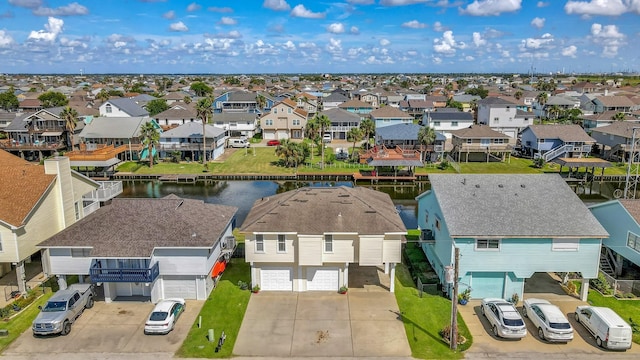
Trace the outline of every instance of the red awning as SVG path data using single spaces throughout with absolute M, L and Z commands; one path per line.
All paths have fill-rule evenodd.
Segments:
M 211 276 L 214 278 L 219 276 L 219 275 L 223 273 L 226 267 L 226 261 L 222 260 L 220 260 L 216 262 L 212 270 Z

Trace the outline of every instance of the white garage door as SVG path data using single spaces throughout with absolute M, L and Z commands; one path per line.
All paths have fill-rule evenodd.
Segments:
M 163 277 L 164 298 L 174 298 L 197 299 L 196 280 L 191 277 L 185 277 L 174 276 L 170 277 Z
M 314 290 L 333 291 L 337 291 L 339 288 L 339 272 L 337 268 L 307 268 L 307 290 L 313 291 Z
M 262 268 L 260 272 L 261 280 L 261 290 L 270 290 L 293 291 L 292 272 L 291 268 Z

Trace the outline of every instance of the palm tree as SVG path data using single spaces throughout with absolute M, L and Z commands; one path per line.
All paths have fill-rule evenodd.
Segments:
M 347 136 L 348 141 L 353 141 L 352 157 L 355 158 L 355 152 L 356 142 L 362 140 L 363 133 L 361 129 L 356 127 L 353 127 L 348 131 Z
M 108 92 L 104 89 L 103 89 L 95 96 L 99 99 L 100 99 L 102 103 L 106 102 L 109 98 L 110 96 Z
M 423 161 L 426 161 L 426 153 L 427 153 L 426 149 L 427 147 L 435 142 L 436 134 L 434 129 L 428 126 L 422 126 L 419 131 L 418 134 L 418 142 L 425 147 L 425 151 L 423 152 L 424 156 Z
M 293 142 L 289 139 L 283 139 L 276 149 L 275 152 L 278 157 L 282 158 L 282 159 L 286 167 L 297 167 L 298 164 L 303 162 L 305 157 L 305 153 L 303 145 L 298 143 Z
M 203 165 L 207 166 L 207 159 L 206 136 L 206 125 L 208 122 L 210 116 L 213 117 L 212 99 L 209 97 L 199 99 L 196 105 L 196 110 L 197 118 L 201 119 L 203 128 L 202 134 L 203 148 Z
M 256 97 L 256 102 L 260 110 L 261 115 L 264 111 L 265 106 L 266 108 L 266 99 L 262 94 L 258 94 Z
M 370 137 L 375 131 L 375 124 L 371 119 L 367 118 L 367 119 L 362 120 L 360 124 L 360 129 L 362 132 L 363 138 L 365 141 L 366 147 L 368 150 Z
M 624 121 L 626 118 L 626 114 L 623 112 L 618 112 L 612 116 L 611 119 L 617 121 Z
M 73 150 L 73 134 L 75 130 L 77 124 L 78 118 L 78 114 L 76 110 L 68 106 L 66 106 L 60 113 L 59 117 L 65 121 L 65 126 L 68 136 L 68 145 L 72 152 Z
M 536 98 L 537 102 L 541 105 L 544 105 L 546 102 L 548 96 L 546 92 L 540 92 Z
M 190 104 L 192 101 L 191 97 L 187 95 L 185 97 L 184 95 L 183 102 L 186 104 Z
M 153 168 L 153 149 L 155 145 L 159 143 L 160 138 L 160 134 L 155 124 L 151 121 L 150 121 L 141 126 L 140 132 L 140 136 L 142 144 L 147 147 L 147 151 L 149 158 L 150 168 Z
M 315 120 L 320 128 L 320 135 L 321 133 L 323 137 L 324 136 L 325 130 L 331 126 L 331 122 L 330 120 L 326 115 L 322 114 L 323 115 L 317 115 L 315 116 Z M 322 145 L 321 150 L 321 169 L 324 169 L 324 158 L 325 160 L 324 154 L 325 154 L 324 150 L 325 148 L 323 143 Z
M 523 92 L 519 90 L 515 92 L 514 97 L 516 100 L 520 100 L 522 98 L 523 94 Z
M 567 116 L 570 121 L 574 124 L 578 124 L 580 120 L 580 116 L 583 114 L 581 110 L 578 108 L 572 108 L 567 111 Z
M 308 120 L 305 126 L 305 136 L 312 141 L 312 146 L 314 143 L 317 147 L 321 146 L 319 144 L 321 140 L 322 136 L 318 135 L 320 134 L 319 129 L 319 125 L 317 121 L 315 121 L 315 117 L 313 118 Z M 311 158 L 313 161 L 313 148 L 311 151 Z

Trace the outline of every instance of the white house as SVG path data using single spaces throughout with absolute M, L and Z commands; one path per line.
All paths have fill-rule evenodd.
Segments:
M 504 134 L 514 139 L 516 139 L 520 131 L 528 126 L 533 124 L 534 118 L 534 114 L 517 109 L 518 105 L 508 100 L 496 97 L 488 97 L 479 101 L 478 102 L 477 120 L 478 124 L 488 125 L 494 130 Z
M 110 99 L 101 104 L 99 108 L 101 116 L 108 117 L 143 117 L 149 115 L 148 111 L 143 108 L 134 101 L 134 100 L 126 98 L 113 98 L 115 99 Z

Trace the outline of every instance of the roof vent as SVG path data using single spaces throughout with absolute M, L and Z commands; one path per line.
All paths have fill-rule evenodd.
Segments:
M 500 188 L 503 188 L 505 186 L 502 184 L 498 184 L 499 189 Z
M 466 185 L 466 178 L 463 178 L 462 183 L 464 185 Z
M 480 188 L 480 185 L 478 184 L 475 185 L 476 188 Z
M 521 184 L 521 186 L 520 184 L 521 188 L 525 188 L 526 187 L 525 184 Z
M 179 207 L 183 204 L 184 200 L 181 200 L 177 205 L 174 210 L 178 210 Z

